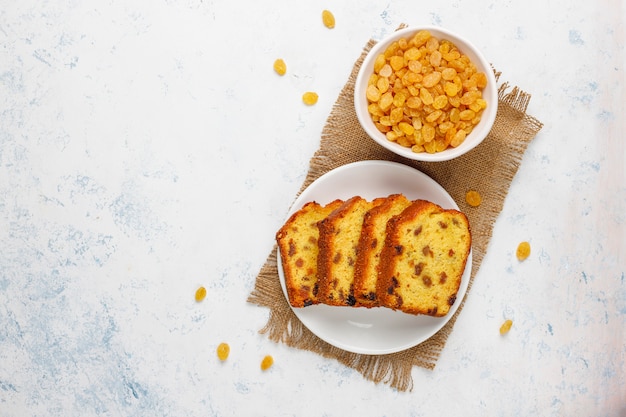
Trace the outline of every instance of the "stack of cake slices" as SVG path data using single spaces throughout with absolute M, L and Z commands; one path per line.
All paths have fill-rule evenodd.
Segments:
M 384 307 L 416 315 L 445 316 L 455 302 L 471 247 L 471 232 L 467 217 L 459 210 L 445 209 L 434 203 L 424 200 L 410 200 L 400 193 L 369 200 L 358 196 L 321 205 L 313 201 L 307 203 L 292 215 L 276 234 L 289 302 L 292 307 L 299 308 L 317 304 L 356 307 Z

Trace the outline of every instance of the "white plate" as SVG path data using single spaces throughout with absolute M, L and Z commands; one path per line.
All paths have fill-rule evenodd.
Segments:
M 470 252 L 455 303 L 445 317 L 415 316 L 385 308 L 366 308 L 336 307 L 318 304 L 301 308 L 292 308 L 295 314 L 308 329 L 323 340 L 334 346 L 347 351 L 362 354 L 387 354 L 401 351 L 417 345 L 431 337 L 444 326 L 453 315 L 463 299 L 467 289 L 471 272 L 472 256 Z M 423 199 L 431 201 L 445 208 L 458 209 L 457 204 L 443 188 L 428 176 L 406 165 L 385 161 L 362 161 L 339 167 L 321 176 L 302 192 L 293 205 L 288 215 L 289 216 L 310 201 L 326 204 L 338 198 L 345 199 L 358 195 L 369 200 L 400 192 L 410 199 Z M 283 293 L 287 296 L 280 255 L 278 251 L 278 270 Z

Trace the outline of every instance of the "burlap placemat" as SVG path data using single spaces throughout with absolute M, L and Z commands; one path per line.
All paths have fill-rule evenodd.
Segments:
M 542 123 L 526 113 L 530 95 L 499 81 L 501 75 L 496 73 L 499 84 L 499 106 L 494 126 L 482 144 L 464 156 L 447 162 L 427 163 L 411 161 L 398 156 L 383 148 L 370 139 L 360 126 L 355 113 L 353 101 L 354 83 L 360 66 L 366 54 L 376 42 L 370 40 L 357 61 L 328 118 L 322 133 L 320 147 L 311 159 L 308 174 L 298 194 L 322 174 L 348 163 L 364 160 L 387 160 L 403 163 L 424 172 L 445 188 L 469 218 L 472 229 L 473 264 L 467 296 L 487 249 L 494 223 L 501 210 L 510 185 L 528 145 L 542 127 Z M 364 377 L 377 383 L 385 383 L 401 391 L 410 391 L 413 387 L 412 370 L 414 366 L 433 369 L 463 307 L 465 299 L 448 323 L 434 336 L 415 347 L 398 353 L 383 355 L 365 355 L 350 353 L 334 347 L 318 338 L 300 322 L 291 309 L 282 291 L 278 276 L 276 250 L 274 246 L 257 277 L 255 287 L 249 296 L 248 302 L 271 309 L 268 322 L 260 331 L 274 341 L 284 343 L 289 346 L 314 352 L 337 361 L 360 372 Z M 465 203 L 465 194 L 470 189 L 477 190 L 484 200 L 479 207 L 471 207 Z

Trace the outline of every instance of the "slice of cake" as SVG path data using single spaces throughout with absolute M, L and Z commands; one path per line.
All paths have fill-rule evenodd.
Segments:
M 347 200 L 342 206 L 335 210 L 324 219 L 318 223 L 319 233 L 318 275 L 319 283 L 319 291 L 318 296 L 321 302 L 325 304 L 339 306 L 355 306 L 356 302 L 353 292 L 354 269 L 357 257 L 357 248 L 360 237 L 364 217 L 366 212 L 372 208 L 374 204 L 381 204 L 379 199 L 372 203 L 357 195 Z
M 386 231 L 387 236 L 381 255 L 377 288 L 377 296 L 381 305 L 412 314 L 422 314 L 434 316 L 445 316 L 455 301 L 471 246 L 471 236 L 469 222 L 464 214 L 456 210 L 445 210 L 433 203 L 417 199 L 399 215 L 392 218 L 388 223 Z
M 383 203 L 372 208 L 365 214 L 360 238 L 358 246 L 358 254 L 355 267 L 354 288 L 354 295 L 358 304 L 367 307 L 374 307 L 378 305 L 376 294 L 378 267 L 381 251 L 385 241 L 387 223 L 392 217 L 401 213 L 411 202 L 404 195 L 398 194 L 394 194 L 384 199 Z
M 336 200 L 324 206 L 314 202 L 310 202 L 294 213 L 278 231 L 276 235 L 277 244 L 280 252 L 286 287 L 290 304 L 294 307 L 303 307 L 319 303 L 317 297 L 318 287 L 317 272 L 318 238 L 319 234 L 317 223 L 343 204 L 343 200 Z

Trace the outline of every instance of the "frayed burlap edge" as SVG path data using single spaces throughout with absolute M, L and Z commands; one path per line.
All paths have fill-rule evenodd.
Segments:
M 469 218 L 472 229 L 472 272 L 466 298 L 469 293 L 475 276 L 485 255 L 495 221 L 502 208 L 510 184 L 518 169 L 527 146 L 542 127 L 542 123 L 525 113 L 531 96 L 516 87 L 511 89 L 507 83 L 501 84 L 498 91 L 499 107 L 494 127 L 481 145 L 469 153 L 452 161 L 429 163 L 410 161 L 396 155 L 374 143 L 359 126 L 353 104 L 354 82 L 365 55 L 376 42 L 370 41 L 364 48 L 334 106 L 322 132 L 320 147 L 311 159 L 309 170 L 298 195 L 316 179 L 328 171 L 348 163 L 364 160 L 386 160 L 404 163 L 425 173 L 444 187 Z M 401 352 L 384 355 L 363 355 L 343 351 L 321 340 L 303 325 L 292 311 L 282 291 L 278 276 L 276 246 L 274 246 L 256 279 L 255 287 L 249 296 L 248 302 L 271 309 L 268 322 L 260 331 L 273 341 L 300 349 L 308 350 L 335 360 L 358 371 L 363 377 L 376 383 L 384 383 L 400 391 L 411 391 L 413 387 L 412 368 L 416 366 L 433 370 L 465 302 L 464 298 L 455 314 L 439 332 L 419 345 Z M 464 195 L 469 188 L 481 192 L 484 201 L 479 208 L 469 207 L 465 202 Z M 495 73 L 499 81 L 501 74 Z

